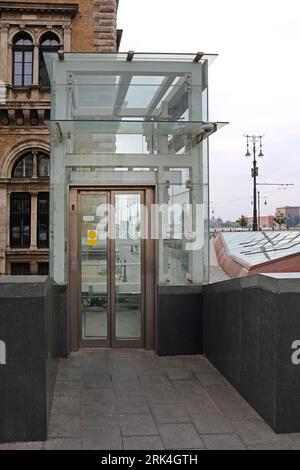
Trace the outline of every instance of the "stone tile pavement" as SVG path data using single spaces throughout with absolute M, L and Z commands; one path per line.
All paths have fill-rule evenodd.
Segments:
M 270 428 L 213 367 L 203 356 L 158 357 L 155 353 L 142 350 L 107 350 L 85 350 L 73 354 L 67 359 L 60 360 L 56 386 L 49 427 L 49 439 L 45 442 L 1 444 L 0 449 L 93 449 L 97 450 L 142 449 L 150 450 L 175 449 L 300 449 L 300 434 L 276 435 Z

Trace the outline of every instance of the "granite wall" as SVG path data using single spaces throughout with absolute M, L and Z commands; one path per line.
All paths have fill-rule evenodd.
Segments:
M 203 341 L 202 343 L 203 330 L 202 286 L 194 286 L 158 286 L 157 293 L 157 329 L 156 352 L 160 355 L 177 355 L 200 354 L 203 352 Z
M 0 276 L 0 340 L 5 346 L 6 352 L 5 359 L 0 366 L 0 442 L 43 440 L 47 438 L 47 427 L 57 368 L 55 330 L 55 312 L 53 308 L 51 284 L 47 277 L 39 276 Z
M 209 360 L 231 383 L 277 433 L 300 432 L 300 402 L 299 398 L 300 382 L 300 360 L 297 361 L 297 343 L 300 357 L 300 273 L 285 273 L 287 274 L 258 275 L 241 278 L 204 286 L 204 352 Z

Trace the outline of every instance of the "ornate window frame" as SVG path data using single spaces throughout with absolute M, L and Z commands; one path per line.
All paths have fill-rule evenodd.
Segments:
M 50 144 L 46 140 L 38 139 L 29 139 L 17 143 L 8 150 L 2 157 L 0 164 L 0 178 L 4 178 L 11 179 L 12 172 L 14 167 L 17 162 L 26 152 L 35 151 L 45 153 L 50 155 Z
M 12 79 L 13 87 L 24 87 L 31 86 L 33 82 L 34 51 L 34 41 L 32 37 L 28 32 L 20 31 L 13 36 L 13 45 L 12 64 L 13 68 L 12 75 Z M 26 40 L 31 42 L 31 44 L 19 44 L 17 43 L 22 40 Z M 16 69 L 17 65 L 21 67 L 21 73 L 16 73 Z M 26 66 L 30 65 L 30 73 L 26 72 Z M 17 62 L 17 54 L 21 56 L 21 60 Z M 20 83 L 15 82 L 17 77 L 20 79 Z M 30 82 L 26 83 L 27 77 L 29 78 Z M 30 56 L 30 60 L 28 60 L 28 53 Z
M 0 61 L 1 79 L 7 84 L 12 85 L 12 66 L 6 66 L 12 64 L 12 39 L 15 34 L 20 31 L 28 32 L 32 37 L 34 41 L 34 63 L 39 59 L 39 51 L 38 46 L 40 37 L 45 31 L 53 29 L 60 37 L 64 50 L 68 53 L 71 49 L 71 42 L 72 20 L 78 13 L 79 8 L 77 3 L 44 3 L 19 1 L 17 2 L 4 2 L 0 4 L 0 29 L 2 54 L 0 56 Z M 33 85 L 38 86 L 39 72 L 39 66 L 34 68 L 33 79 Z M 32 19 L 25 19 L 23 15 L 30 15 Z

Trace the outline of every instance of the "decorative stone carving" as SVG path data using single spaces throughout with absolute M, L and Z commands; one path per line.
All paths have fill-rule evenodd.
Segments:
M 72 29 L 72 25 L 70 24 L 63 24 L 62 27 L 63 30 L 71 31 Z
M 0 80 L 0 103 L 2 104 L 6 102 L 6 85 L 4 81 L 2 80 Z
M 31 110 L 30 113 L 30 125 L 35 126 L 37 126 L 39 123 L 39 118 L 38 114 L 36 110 Z
M 17 110 L 15 115 L 15 119 L 16 123 L 18 126 L 22 126 L 24 123 L 24 114 L 22 110 Z
M 45 113 L 46 109 L 22 109 L 24 110 L 16 109 L 2 109 L 0 112 L 0 126 L 15 126 L 21 127 L 21 126 L 25 129 L 31 126 L 40 126 L 45 127 Z
M 9 119 L 8 115 L 7 110 L 0 110 L 2 111 L 1 114 L 1 125 L 6 126 L 9 124 Z

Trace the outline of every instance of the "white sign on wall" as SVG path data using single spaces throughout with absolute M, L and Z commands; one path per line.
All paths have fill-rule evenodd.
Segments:
M 83 222 L 93 222 L 95 221 L 95 217 L 94 215 L 88 216 L 90 215 L 84 215 L 83 218 Z
M 6 345 L 4 341 L 0 340 L 0 365 L 5 365 L 6 363 Z
M 292 355 L 291 360 L 294 365 L 299 365 L 300 363 L 300 340 L 295 340 L 292 344 L 291 348 L 295 350 Z

